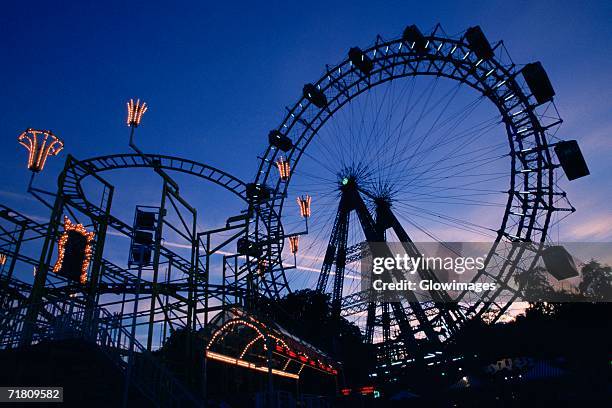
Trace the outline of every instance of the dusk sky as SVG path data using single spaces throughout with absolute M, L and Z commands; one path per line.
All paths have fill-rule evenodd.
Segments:
M 407 24 L 416 24 L 427 33 L 439 22 L 448 34 L 458 33 L 473 25 L 480 25 L 491 41 L 503 40 L 514 61 L 521 64 L 539 60 L 544 64 L 557 94 L 555 100 L 564 122 L 557 136 L 579 141 L 591 171 L 591 176 L 561 185 L 578 211 L 553 232 L 561 240 L 611 241 L 612 223 L 610 176 L 612 172 L 612 94 L 608 76 L 612 69 L 612 7 L 608 1 L 577 2 L 551 1 L 408 2 L 404 1 L 366 2 L 263 2 L 244 4 L 233 2 L 71 2 L 3 2 L 0 18 L 1 75 L 0 130 L 3 144 L 0 155 L 0 202 L 43 220 L 48 216 L 45 209 L 25 196 L 29 173 L 25 170 L 26 152 L 15 139 L 27 127 L 50 129 L 65 140 L 66 148 L 58 158 L 51 159 L 36 184 L 51 189 L 68 153 L 81 158 L 128 151 L 128 133 L 125 123 L 125 101 L 138 96 L 151 106 L 138 130 L 139 145 L 146 151 L 182 156 L 219 167 L 249 182 L 256 173 L 257 157 L 266 147 L 268 131 L 280 124 L 285 108 L 299 98 L 303 84 L 318 79 L 326 63 L 334 64 L 344 59 L 349 48 L 356 45 L 366 48 L 379 34 L 384 38 L 397 37 Z M 218 218 L 242 207 L 226 195 L 204 212 L 202 223 L 208 225 L 223 223 Z M 205 196 L 195 197 L 206 208 Z

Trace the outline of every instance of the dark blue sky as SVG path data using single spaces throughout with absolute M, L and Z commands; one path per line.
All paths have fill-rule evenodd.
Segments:
M 406 1 L 296 2 L 115 2 L 3 2 L 0 14 L 0 131 L 3 146 L 0 152 L 0 201 L 32 214 L 45 214 L 18 195 L 24 192 L 29 174 L 24 170 L 25 152 L 14 140 L 25 127 L 50 128 L 66 141 L 62 159 L 51 161 L 40 183 L 51 185 L 67 152 L 81 158 L 127 151 L 127 129 L 124 124 L 126 99 L 136 96 L 146 100 L 150 106 L 139 131 L 140 145 L 147 151 L 185 156 L 220 167 L 246 180 L 255 174 L 257 154 L 265 148 L 267 132 L 281 121 L 284 108 L 298 98 L 303 84 L 319 78 L 326 63 L 333 64 L 343 59 L 349 47 L 371 45 L 377 33 L 387 38 L 396 37 L 407 24 L 416 23 L 427 32 L 439 21 L 449 35 L 456 33 L 479 23 L 491 41 L 503 39 L 515 62 L 543 61 L 557 93 L 557 105 L 565 122 L 559 136 L 579 139 L 593 175 L 564 185 L 578 211 L 561 229 L 561 237 L 607 240 L 612 238 L 610 137 L 612 132 L 610 78 L 612 70 L 612 7 L 608 1 L 571 2 L 561 1 L 470 1 L 410 2 Z

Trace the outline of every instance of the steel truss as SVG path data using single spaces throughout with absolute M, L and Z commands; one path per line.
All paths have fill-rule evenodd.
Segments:
M 2 270 L 2 302 L 7 308 L 28 305 L 27 312 L 22 318 L 26 322 L 36 322 L 43 311 L 38 305 L 51 300 L 68 299 L 83 306 L 87 310 L 102 307 L 117 312 L 124 327 L 134 326 L 145 332 L 147 350 L 151 350 L 160 345 L 173 329 L 184 327 L 195 329 L 206 323 L 209 314 L 219 308 L 214 299 L 221 299 L 229 293 L 244 297 L 243 293 L 237 294 L 236 289 L 209 283 L 210 258 L 237 236 L 244 234 L 248 219 L 240 225 L 206 232 L 196 232 L 197 212 L 179 193 L 175 185 L 164 180 L 159 207 L 149 209 L 158 213 L 158 222 L 151 263 L 140 267 L 120 267 L 104 257 L 104 246 L 108 230 L 131 239 L 134 235 L 133 227 L 111 213 L 114 187 L 101 177 L 101 173 L 115 169 L 146 168 L 161 169 L 189 174 L 228 190 L 245 202 L 245 183 L 227 173 L 210 166 L 190 160 L 165 155 L 119 154 L 82 160 L 69 156 L 58 179 L 58 190 L 57 194 L 45 193 L 54 199 L 52 203 L 42 202 L 53 209 L 49 223 L 41 224 L 5 206 L 0 206 L 0 215 L 8 226 L 1 225 L 0 252 L 6 255 L 8 261 Z M 96 233 L 87 285 L 80 285 L 52 272 L 54 248 L 61 233 L 61 225 L 64 213 L 74 222 L 84 224 L 86 228 Z M 161 244 L 165 231 L 178 236 L 191 251 L 191 255 L 186 257 Z M 36 270 L 33 285 L 18 284 L 12 273 L 22 265 L 28 265 Z M 237 234 L 222 245 L 211 247 L 211 234 L 228 229 L 238 230 Z M 24 324 L 21 343 L 26 344 L 36 338 L 36 324 Z M 83 184 L 90 178 L 101 190 L 99 200 L 88 197 Z M 42 248 L 39 259 L 28 256 L 22 247 L 23 242 L 36 244 Z M 41 200 L 41 191 L 30 186 L 30 190 L 36 190 L 36 196 Z M 138 304 L 147 304 L 146 310 L 139 310 Z M 141 278 L 148 269 L 150 278 Z
M 516 271 L 530 270 L 538 260 L 538 252 L 511 246 L 514 242 L 544 242 L 554 211 L 575 211 L 565 200 L 565 195 L 555 183 L 554 170 L 560 166 L 555 163 L 549 138 L 562 122 L 552 101 L 539 105 L 519 75 L 522 69 L 513 63 L 501 41 L 491 46 L 495 55 L 491 58 L 478 58 L 465 37 L 449 38 L 438 24 L 431 34 L 425 35 L 423 51 L 401 38 L 387 41 L 378 36 L 374 44 L 361 52 L 371 63 L 371 70 L 362 70 L 348 58 L 334 66 L 327 66 L 322 76 L 312 83 L 316 98 L 304 94 L 288 111 L 274 132 L 290 140 L 293 146 L 282 151 L 270 144 L 262 155 L 255 183 L 269 187 L 272 193 L 267 203 L 274 211 L 274 215 L 256 224 L 260 229 L 273 232 L 267 235 L 270 267 L 282 272 L 283 235 L 273 233 L 280 222 L 291 179 L 309 145 L 329 119 L 352 100 L 378 86 L 401 78 L 417 76 L 444 77 L 466 85 L 478 92 L 496 107 L 506 130 L 510 163 L 510 182 L 504 214 L 492 248 L 487 257 L 485 267 L 474 279 L 478 282 L 497 282 L 499 289 L 486 298 L 476 298 L 466 292 L 453 300 L 461 305 L 467 305 L 465 312 L 439 307 L 437 321 L 460 321 L 462 314 L 471 317 L 491 313 L 494 319 L 500 318 L 512 303 L 520 298 L 520 294 L 507 284 Z M 341 296 L 340 276 L 346 264 L 358 260 L 364 243 L 347 249 L 343 237 L 347 210 L 342 198 L 339 205 L 318 285 L 319 290 L 325 288 L 332 265 L 337 264 L 332 296 L 336 310 Z M 340 301 L 345 314 L 360 310 L 374 311 L 375 306 L 362 302 L 371 295 L 360 293 Z M 280 178 L 274 164 L 281 155 L 294 171 L 287 180 Z M 390 212 L 393 229 L 407 244 L 406 250 L 412 253 L 411 240 Z M 402 313 L 397 312 L 395 324 L 404 325 Z M 433 305 L 437 303 L 444 294 L 432 294 Z M 418 319 L 419 308 L 408 313 Z M 385 308 L 382 313 L 387 323 L 389 313 Z M 448 328 L 449 334 L 456 330 L 452 322 Z M 370 316 L 368 327 L 378 320 Z M 389 329 L 384 326 L 383 335 L 389 337 Z M 359 221 L 368 236 L 363 220 Z M 368 328 L 366 337 L 372 336 Z

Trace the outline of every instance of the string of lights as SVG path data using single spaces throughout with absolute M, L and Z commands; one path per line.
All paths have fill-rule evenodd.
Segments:
M 43 170 L 48 157 L 57 155 L 63 149 L 64 145 L 63 141 L 56 136 L 49 130 L 39 130 L 28 128 L 18 136 L 18 142 L 28 150 L 28 161 L 27 168 L 33 172 L 37 173 Z
M 64 217 L 64 231 L 58 242 L 58 258 L 56 263 L 53 268 L 53 272 L 60 273 L 63 267 L 64 259 L 69 238 L 69 232 L 73 231 L 85 237 L 86 243 L 84 250 L 84 257 L 81 265 L 80 278 L 80 283 L 84 285 L 87 281 L 87 274 L 92 252 L 92 246 L 91 244 L 94 238 L 95 234 L 94 232 L 88 232 L 82 224 L 73 224 L 68 217 Z

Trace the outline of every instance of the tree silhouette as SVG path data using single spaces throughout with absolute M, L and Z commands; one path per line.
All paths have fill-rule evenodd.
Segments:
M 536 267 L 525 271 L 514 276 L 515 283 L 521 288 L 525 299 L 536 301 L 543 301 L 550 298 L 551 294 L 554 290 L 548 279 L 549 273 L 544 267 Z
M 602 265 L 593 259 L 582 267 L 582 280 L 578 286 L 580 293 L 589 298 L 598 301 L 608 301 L 612 300 L 612 268 L 607 265 Z

